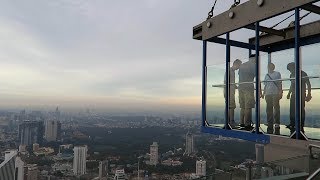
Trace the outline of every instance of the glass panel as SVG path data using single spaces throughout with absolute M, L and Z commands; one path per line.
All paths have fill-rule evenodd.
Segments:
M 255 93 L 254 91 L 255 87 L 253 78 L 255 73 L 255 64 L 247 59 L 242 59 L 242 65 L 240 60 L 232 61 L 230 64 L 230 107 L 229 112 L 230 120 L 230 124 L 234 129 L 247 130 L 252 130 L 253 128 L 247 127 L 255 124 Z M 207 68 L 207 120 L 209 124 L 220 127 L 224 127 L 225 119 L 224 113 L 225 109 L 224 87 L 225 73 L 225 67 L 224 63 L 219 65 L 209 66 Z M 240 70 L 242 73 L 242 78 L 240 82 L 239 74 Z M 241 112 L 241 107 L 246 114 L 241 117 L 242 113 Z M 251 117 L 251 121 L 246 117 Z M 251 110 L 251 115 L 249 111 L 247 110 Z
M 305 103 L 305 117 L 304 130 L 307 137 L 313 139 L 320 139 L 320 108 L 319 104 L 320 100 L 320 85 L 319 72 L 320 68 L 318 51 L 320 51 L 320 44 L 312 44 L 314 45 L 304 46 L 301 48 L 302 70 L 302 76 L 306 75 L 310 78 L 307 78 L 302 79 L 302 83 L 301 87 L 305 90 L 305 94 L 302 89 L 302 111 L 303 113 L 303 106 Z M 311 100 L 308 96 L 308 87 L 307 85 L 308 79 L 311 85 Z M 303 118 L 302 116 L 302 122 Z M 302 125 L 303 126 L 303 121 Z
M 237 84 L 238 86 L 236 96 L 236 101 L 240 104 L 237 107 L 236 111 L 237 111 L 239 115 L 238 117 L 240 125 L 245 126 L 244 128 L 239 128 L 249 131 L 253 130 L 254 125 L 256 121 L 255 114 L 255 82 L 254 84 L 255 78 L 255 58 L 253 57 L 249 59 L 240 59 L 242 60 L 242 64 L 239 69 L 235 74 L 237 74 L 236 79 Z
M 260 75 L 261 87 L 262 95 L 264 92 L 264 88 L 265 86 L 263 80 L 264 82 L 265 77 L 268 72 L 268 54 L 266 53 L 260 53 Z M 262 131 L 266 133 L 267 131 L 267 126 L 268 124 L 267 119 L 266 108 L 266 104 L 265 97 L 260 99 L 260 127 Z
M 224 88 L 224 83 L 225 65 L 221 64 L 221 65 L 208 66 L 207 69 L 207 121 L 210 125 L 219 127 L 223 127 L 225 122 L 224 120 L 225 118 L 224 114 L 225 110 Z
M 261 128 L 266 132 L 268 132 L 268 124 L 269 124 L 269 133 L 284 135 L 289 136 L 291 131 L 286 126 L 290 124 L 290 96 L 288 100 L 287 97 L 288 91 L 291 83 L 289 78 L 291 73 L 287 70 L 287 66 L 289 63 L 294 61 L 294 50 L 292 49 L 276 52 L 271 54 L 271 63 L 273 63 L 275 68 L 274 71 L 280 73 L 282 79 L 282 83 L 278 81 L 273 81 L 269 79 L 278 79 L 279 74 L 275 73 L 269 73 L 270 77 L 266 75 L 268 71 L 268 63 L 261 64 L 261 69 L 263 78 L 260 80 L 268 80 L 262 83 L 262 87 L 264 91 L 265 96 L 263 100 L 261 100 L 261 122 Z M 277 102 L 277 100 L 270 97 L 276 97 L 275 92 L 280 92 L 276 90 L 279 88 L 281 89 L 281 84 L 282 84 L 283 96 L 279 101 L 280 109 L 280 120 L 276 120 L 275 115 L 275 111 L 279 109 L 273 106 L 273 102 Z M 268 123 L 267 110 L 267 98 L 269 104 L 272 104 L 268 107 L 269 117 L 269 123 Z M 268 55 L 261 57 L 264 61 L 268 62 Z M 275 121 L 279 121 L 280 128 L 275 124 L 279 124 Z M 268 99 L 265 95 L 270 94 L 269 95 Z M 273 129 L 272 126 L 272 121 L 273 123 Z

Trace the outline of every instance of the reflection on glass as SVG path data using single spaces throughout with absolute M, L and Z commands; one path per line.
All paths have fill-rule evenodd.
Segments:
M 234 129 L 238 129 L 251 131 L 253 128 L 254 121 L 252 117 L 254 114 L 252 110 L 255 106 L 254 86 L 255 70 L 255 63 L 253 62 L 254 58 L 250 60 L 236 60 L 230 63 L 230 73 L 229 106 L 229 125 Z M 226 95 L 225 88 L 225 65 L 224 64 L 220 65 L 211 66 L 207 67 L 207 122 L 212 125 L 220 127 L 224 127 L 225 119 L 225 99 Z M 242 73 L 241 80 L 239 74 L 241 67 Z M 248 72 L 250 72 L 250 76 L 248 76 Z M 243 66 L 242 61 L 245 61 Z
M 320 83 L 319 74 L 320 70 L 319 59 L 320 44 L 312 44 L 314 45 L 304 46 L 301 48 L 302 70 L 308 75 L 311 87 L 312 87 L 310 93 L 307 88 L 302 90 L 303 94 L 302 99 L 303 102 L 302 105 L 305 104 L 305 119 L 304 124 L 300 124 L 304 127 L 304 131 L 307 137 L 313 139 L 320 139 L 320 108 L 319 104 L 320 100 Z M 303 83 L 302 79 L 302 88 L 304 88 Z
M 225 122 L 225 118 L 224 114 L 225 110 L 224 87 L 224 83 L 225 65 L 217 65 L 213 66 L 208 66 L 207 69 L 207 107 L 207 122 L 212 126 L 223 127 Z M 217 85 L 216 87 L 212 87 L 212 85 Z
M 237 85 L 235 84 L 236 80 L 236 75 L 239 69 L 242 64 L 242 62 L 240 59 L 236 59 L 234 62 L 230 63 L 230 88 L 229 95 L 230 93 L 229 100 L 229 122 L 228 122 L 231 127 L 234 128 L 238 125 L 235 120 L 235 109 L 237 108 L 236 101 L 236 90 L 237 90 L 239 85 Z
M 251 126 L 253 125 L 255 120 L 252 117 L 253 114 L 251 110 L 255 108 L 255 86 L 254 82 L 256 70 L 256 60 L 254 56 L 248 59 L 248 61 L 244 61 L 240 67 L 238 72 L 239 76 L 239 80 L 238 91 L 239 95 L 240 113 L 240 125 L 244 127 L 243 129 L 246 130 L 251 131 L 255 127 Z
M 294 60 L 294 50 L 292 49 L 272 53 L 270 57 L 266 56 L 261 56 L 261 74 L 262 87 L 264 98 L 261 102 L 261 123 L 260 127 L 264 130 L 263 131 L 270 134 L 283 135 L 290 136 L 290 129 L 286 128 L 290 123 L 290 100 L 286 98 L 289 89 L 291 84 L 290 79 L 290 73 L 287 69 L 287 64 Z M 273 67 L 269 67 L 271 63 L 274 65 L 274 70 Z

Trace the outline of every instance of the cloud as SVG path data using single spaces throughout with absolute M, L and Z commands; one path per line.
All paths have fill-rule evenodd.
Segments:
M 63 104 L 76 106 L 80 104 L 95 104 L 105 108 L 113 106 L 119 107 L 133 108 L 132 104 L 138 104 L 142 108 L 146 106 L 151 107 L 164 106 L 168 105 L 177 108 L 179 103 L 181 109 L 188 105 L 198 108 L 201 101 L 201 42 L 192 39 L 192 27 L 205 19 L 212 3 L 208 1 L 185 1 L 179 0 L 170 2 L 155 0 L 130 1 L 70 0 L 33 0 L 29 1 L 7 0 L 1 0 L 0 12 L 0 96 L 4 97 L 3 105 L 11 100 L 10 104 L 30 104 L 37 105 Z M 209 45 L 208 54 L 208 64 L 224 64 L 225 47 L 220 45 Z M 232 59 L 246 57 L 249 51 L 233 48 Z M 229 8 L 231 4 L 218 2 L 215 15 Z M 244 32 L 234 32 L 231 37 L 246 41 L 247 37 L 243 36 Z

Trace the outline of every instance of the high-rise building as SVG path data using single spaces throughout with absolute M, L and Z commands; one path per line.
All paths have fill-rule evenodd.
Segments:
M 22 154 L 26 153 L 27 150 L 26 145 L 19 145 L 19 153 L 23 153 Z
M 157 165 L 158 163 L 158 147 L 159 147 L 157 142 L 153 142 L 152 146 L 151 144 L 150 147 L 150 164 L 153 165 Z
M 121 170 L 116 170 L 115 177 L 114 175 L 114 180 L 126 180 L 127 179 L 126 176 L 124 169 L 119 169 Z
M 202 160 L 198 160 L 197 162 L 196 160 L 196 175 L 201 177 L 202 176 L 206 176 L 206 161 Z
M 186 146 L 185 153 L 183 154 L 188 155 L 189 155 L 193 153 L 194 153 L 195 149 L 194 151 L 194 141 L 193 134 L 192 134 L 188 132 L 186 135 Z
M 22 157 L 18 156 L 15 159 L 15 180 L 25 180 L 25 162 L 20 158 Z
M 35 143 L 42 144 L 43 136 L 44 132 L 43 123 L 42 121 L 24 121 L 20 124 L 19 125 L 19 134 L 20 144 L 23 145 L 27 145 L 27 146 L 31 145 Z
M 38 180 L 39 178 L 39 170 L 36 164 L 29 164 L 25 166 L 25 176 L 26 178 L 24 179 L 29 180 Z
M 39 144 L 38 143 L 34 143 L 33 146 L 33 152 L 37 152 L 39 149 Z
M 60 136 L 59 134 L 61 131 L 61 125 L 60 121 L 56 120 L 47 120 L 45 123 L 45 137 L 46 141 L 51 142 L 49 141 L 54 141 L 58 140 Z
M 75 146 L 73 150 L 74 151 L 73 168 L 74 175 L 81 175 L 86 174 L 86 166 L 87 150 L 87 146 L 85 145 L 83 146 Z
M 0 165 L 0 179 L 7 180 L 25 180 L 23 179 L 24 175 L 23 170 L 24 165 L 23 161 L 19 158 L 17 150 L 10 150 L 5 152 L 5 159 Z
M 61 128 L 61 123 L 59 120 L 57 123 L 57 140 L 61 140 L 62 131 Z
M 60 120 L 60 117 L 61 113 L 58 106 L 57 108 L 56 106 L 55 115 L 56 120 Z
M 107 177 L 108 173 L 108 161 L 106 160 L 102 161 L 100 161 L 99 164 L 99 179 L 101 179 L 105 177 Z
M 24 110 L 20 111 L 20 112 L 18 116 L 18 120 L 20 121 L 24 121 L 28 119 L 27 118 L 26 112 L 27 111 Z

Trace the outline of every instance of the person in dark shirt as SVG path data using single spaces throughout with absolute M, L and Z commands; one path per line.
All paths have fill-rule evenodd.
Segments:
M 245 128 L 243 129 L 247 130 L 251 130 L 254 128 L 251 126 L 252 118 L 252 108 L 255 108 L 254 87 L 255 69 L 255 65 L 256 61 L 254 56 L 249 58 L 249 61 L 246 62 L 241 65 L 239 69 L 239 84 L 238 88 L 239 92 L 239 101 L 241 110 L 240 113 L 240 126 Z
M 301 72 L 301 122 L 300 127 L 301 125 L 301 131 L 304 132 L 305 116 L 305 104 L 306 100 L 308 102 L 312 99 L 311 92 L 311 84 L 308 76 L 306 72 L 302 71 Z M 290 124 L 286 126 L 291 130 L 291 132 L 292 134 L 295 130 L 295 79 L 291 79 L 291 83 L 289 91 L 287 95 L 287 99 L 290 99 Z M 290 73 L 290 78 L 295 78 L 295 64 L 296 63 L 292 62 L 287 65 L 287 70 L 289 70 L 291 74 Z M 306 93 L 306 89 L 307 91 L 307 96 Z
M 234 111 L 236 107 L 235 98 L 235 91 L 237 88 L 237 86 L 235 84 L 235 71 L 239 69 L 239 68 L 242 63 L 242 61 L 238 59 L 236 59 L 233 63 L 232 67 L 230 69 L 230 87 L 229 104 L 229 123 L 233 128 L 236 124 L 234 118 Z M 226 97 L 226 93 L 224 90 L 224 97 Z

